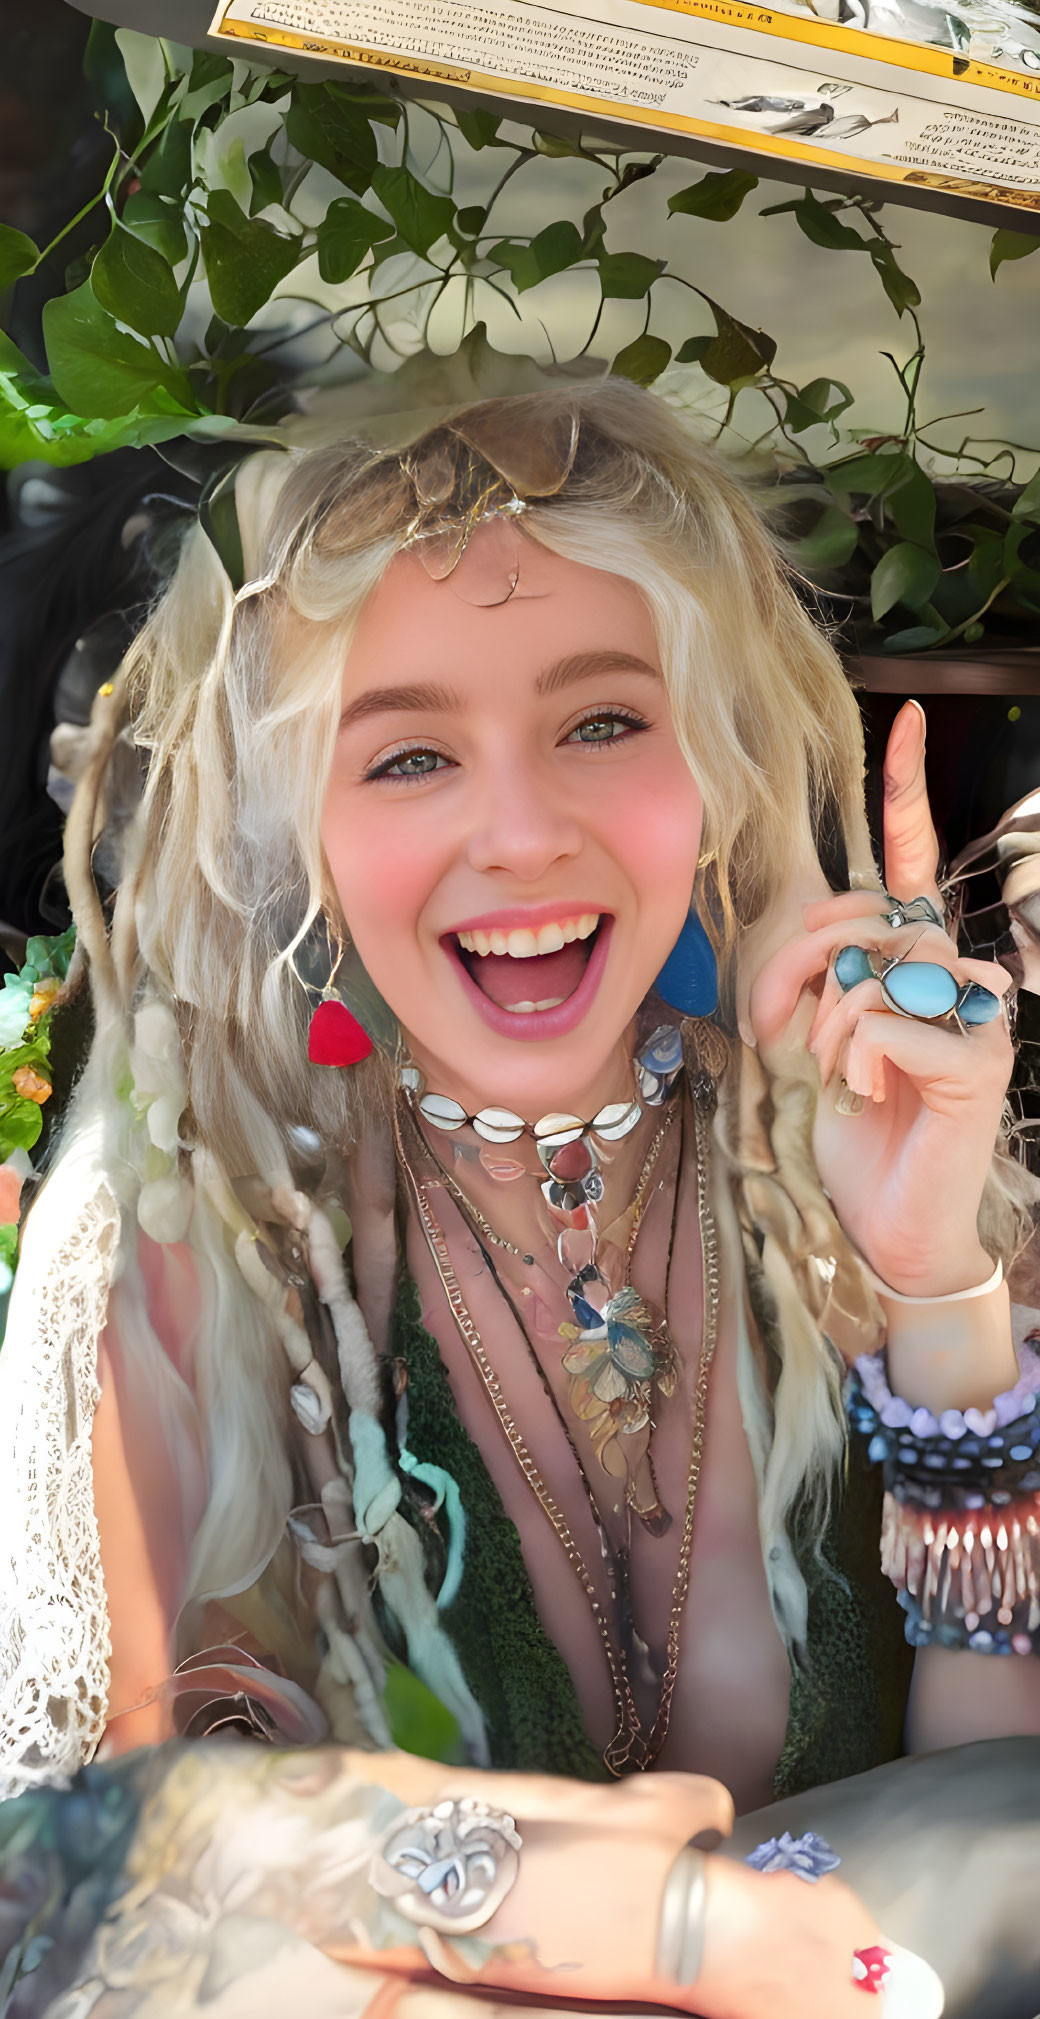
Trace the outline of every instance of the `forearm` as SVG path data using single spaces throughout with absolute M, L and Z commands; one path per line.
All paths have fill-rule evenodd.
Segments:
M 1040 1660 L 997 1659 L 971 1650 L 929 1646 L 916 1651 L 905 1735 L 907 1752 L 932 1752 L 987 1739 L 1040 1734 Z

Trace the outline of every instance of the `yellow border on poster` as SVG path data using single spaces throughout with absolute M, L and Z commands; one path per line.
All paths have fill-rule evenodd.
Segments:
M 665 11 L 883 63 L 899 70 L 937 76 L 949 83 L 954 91 L 965 84 L 1027 98 L 1040 106 L 1040 74 L 1034 77 L 895 38 L 876 35 L 866 30 L 842 28 L 839 24 L 816 20 L 736 0 L 639 0 L 643 4 Z M 329 37 L 306 37 L 293 30 L 253 29 L 246 23 L 225 21 L 210 33 L 250 40 L 281 39 L 280 45 L 318 52 L 319 43 L 331 51 L 346 48 Z
M 1040 192 L 940 175 L 887 162 L 840 155 L 833 149 L 823 150 L 791 138 L 754 132 L 678 114 L 663 114 L 644 108 L 495 76 L 470 69 L 344 43 L 329 37 L 307 36 L 295 31 L 224 19 L 210 29 L 213 36 L 291 50 L 297 53 L 334 59 L 470 89 L 478 93 L 533 101 L 654 129 L 682 133 L 731 147 L 817 167 L 836 168 L 868 178 L 942 190 L 972 199 L 1024 210 L 1040 210 Z M 673 0 L 649 0 L 649 4 L 671 5 Z
M 843 28 L 837 24 L 749 4 L 741 0 L 641 0 L 641 4 L 782 38 L 883 63 L 902 70 L 940 76 L 954 88 L 966 84 L 1027 97 L 1040 104 L 1040 74 L 1034 77 L 892 37 L 878 36 L 867 30 Z

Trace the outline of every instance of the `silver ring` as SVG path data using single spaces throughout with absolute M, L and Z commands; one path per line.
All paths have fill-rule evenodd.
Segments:
M 707 1898 L 706 1855 L 688 1842 L 680 1851 L 669 1872 L 662 1899 L 655 1967 L 657 1978 L 682 1987 L 692 1986 L 699 1976 L 703 1957 Z
M 891 909 L 884 914 L 885 922 L 893 929 L 899 929 L 910 923 L 922 923 L 934 925 L 945 931 L 946 925 L 945 918 L 931 899 L 923 895 L 906 902 L 893 898 L 889 893 L 883 892 Z
M 368 1877 L 374 1891 L 392 1901 L 397 1911 L 413 1925 L 449 1935 L 465 1935 L 485 1925 L 511 1890 L 519 1871 L 519 1852 L 522 1842 L 512 1817 L 476 1799 L 466 1798 L 406 1812 L 389 1828 L 373 1856 Z

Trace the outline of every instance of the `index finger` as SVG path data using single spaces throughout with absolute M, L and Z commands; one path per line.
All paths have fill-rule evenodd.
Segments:
M 907 701 L 895 717 L 885 750 L 883 835 L 885 884 L 891 895 L 908 903 L 921 894 L 941 904 L 936 881 L 940 851 L 929 804 L 925 766 L 925 716 L 918 702 Z

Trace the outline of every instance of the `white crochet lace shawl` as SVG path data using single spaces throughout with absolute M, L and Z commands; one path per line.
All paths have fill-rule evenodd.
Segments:
M 92 1482 L 91 1433 L 100 1390 L 97 1379 L 97 1344 L 104 1326 L 120 1221 L 118 1204 L 103 1178 L 96 1142 L 87 1136 L 64 1152 L 27 1222 L 0 1360 L 0 1800 L 42 1783 L 61 1784 L 94 1754 L 106 1721 L 110 1638 Z

